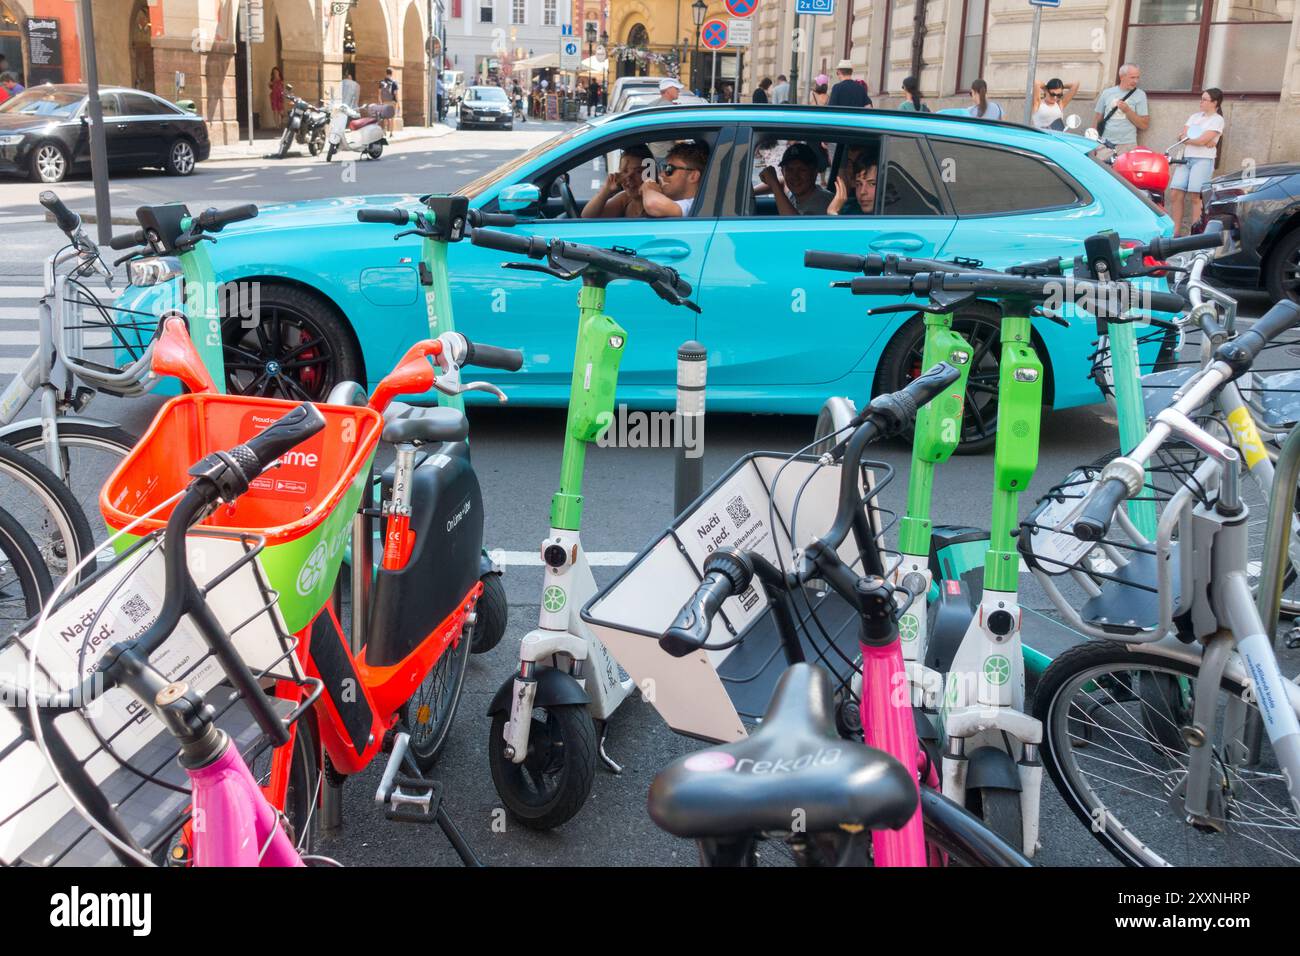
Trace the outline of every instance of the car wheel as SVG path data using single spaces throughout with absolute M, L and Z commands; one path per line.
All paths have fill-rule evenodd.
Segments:
M 365 382 L 361 353 L 345 317 L 325 298 L 302 287 L 264 282 L 259 289 L 258 312 L 256 316 L 226 315 L 221 319 L 227 393 L 317 402 L 325 401 L 334 385 L 342 381 Z
M 1295 229 L 1281 238 L 1269 256 L 1266 272 L 1266 285 L 1269 293 L 1275 301 L 1286 299 L 1300 304 L 1300 229 Z
M 180 138 L 173 142 L 169 148 L 165 167 L 165 171 L 168 175 L 177 176 L 187 176 L 193 173 L 197 160 L 194 144 L 186 138 Z
M 1000 322 L 994 306 L 975 305 L 963 307 L 954 317 L 953 328 L 971 344 L 971 368 L 968 377 L 960 443 L 955 451 L 959 454 L 978 454 L 990 449 L 995 443 L 997 426 L 998 380 L 1000 361 Z M 882 354 L 876 378 L 875 394 L 881 394 L 899 390 L 921 373 L 925 331 L 921 317 L 914 317 L 900 328 Z
M 31 158 L 31 179 L 36 182 L 47 184 L 57 184 L 65 179 L 69 170 L 69 157 L 63 147 L 54 142 L 46 142 L 38 145 L 33 152 Z

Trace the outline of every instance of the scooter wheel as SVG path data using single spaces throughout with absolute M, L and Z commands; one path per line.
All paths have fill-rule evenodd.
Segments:
M 490 651 L 499 643 L 505 633 L 508 615 L 508 602 L 500 574 L 490 573 L 482 576 L 483 590 L 476 607 L 477 621 L 472 631 L 471 654 L 481 654 Z
M 550 830 L 568 821 L 581 809 L 591 790 L 597 754 L 597 741 L 594 723 L 586 707 L 580 704 L 569 704 L 534 709 L 529 738 L 528 754 L 522 764 L 515 764 L 505 756 L 503 733 L 510 714 L 503 712 L 493 716 L 488 746 L 490 769 L 497 792 L 512 816 L 529 829 Z
M 996 833 L 1014 847 L 1024 852 L 1021 804 L 1021 793 L 1003 788 L 984 787 L 968 791 L 967 796 L 968 809 L 982 820 L 989 829 Z
M 310 155 L 314 157 L 320 154 L 325 145 L 325 140 L 323 136 L 313 136 L 308 142 L 308 148 Z

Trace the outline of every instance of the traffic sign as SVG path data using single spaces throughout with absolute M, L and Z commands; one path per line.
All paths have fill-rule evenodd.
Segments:
M 578 41 L 573 38 L 567 37 L 562 40 L 560 56 L 560 71 L 576 71 L 580 66 L 580 46 Z
M 752 42 L 752 21 L 748 19 L 737 19 L 733 18 L 729 20 L 728 36 L 727 41 L 730 47 L 750 46 Z
M 834 15 L 834 0 L 796 0 L 796 15 L 830 16 Z
M 757 0 L 725 0 L 725 6 L 729 14 L 735 18 L 748 18 L 756 11 L 757 5 Z
M 703 24 L 701 35 L 701 41 L 705 47 L 711 50 L 717 50 L 726 47 L 728 36 L 728 28 L 726 23 L 719 19 L 712 19 Z
M 1035 6 L 1057 8 L 1060 6 L 1060 0 L 1029 0 L 1030 5 Z

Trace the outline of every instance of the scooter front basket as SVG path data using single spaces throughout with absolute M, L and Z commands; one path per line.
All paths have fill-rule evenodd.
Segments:
M 308 625 L 331 594 L 382 429 L 382 416 L 367 407 L 317 405 L 327 421 L 323 430 L 285 455 L 235 502 L 218 508 L 200 527 L 261 535 L 267 543 L 259 558 L 271 587 L 280 593 L 280 606 L 288 629 L 293 633 Z M 99 507 L 110 529 L 117 531 L 187 486 L 191 480 L 187 470 L 206 455 L 245 442 L 295 407 L 297 403 L 281 400 L 200 393 L 174 397 L 161 408 L 146 434 L 103 486 Z M 164 511 L 141 523 L 141 534 L 164 527 L 170 512 Z
M 745 592 L 725 601 L 706 647 L 679 659 L 662 650 L 657 641 L 698 587 L 707 555 L 723 546 L 757 551 L 779 566 L 793 568 L 794 545 L 801 548 L 830 529 L 837 503 L 840 465 L 822 466 L 815 456 L 757 452 L 741 458 L 646 547 L 613 582 L 599 591 L 582 609 L 581 616 L 675 732 L 716 742 L 740 739 L 761 719 L 787 663 L 766 590 L 756 579 Z M 794 600 L 805 659 L 829 667 L 841 688 L 848 688 L 857 670 L 858 634 L 856 614 L 833 593 L 808 586 Z M 863 471 L 859 487 L 874 528 L 881 534 L 881 514 L 872 500 L 893 473 L 887 464 L 873 463 Z M 860 570 L 860 559 L 851 535 L 839 549 L 842 560 Z M 873 469 L 881 469 L 884 476 L 878 483 Z M 724 642 L 730 646 L 714 650 L 707 648 Z

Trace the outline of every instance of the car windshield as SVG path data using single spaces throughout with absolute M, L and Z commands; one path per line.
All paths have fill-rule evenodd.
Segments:
M 508 176 L 516 170 L 525 166 L 544 154 L 581 135 L 593 128 L 593 124 L 583 123 L 536 146 L 459 189 L 458 194 L 473 198 L 500 180 Z
M 69 117 L 74 116 L 84 99 L 84 95 L 72 91 L 31 89 L 7 100 L 0 108 L 0 112 L 29 114 L 36 116 Z
M 508 100 L 504 90 L 497 87 L 475 87 L 470 89 L 470 94 L 469 98 L 474 100 L 506 103 Z

